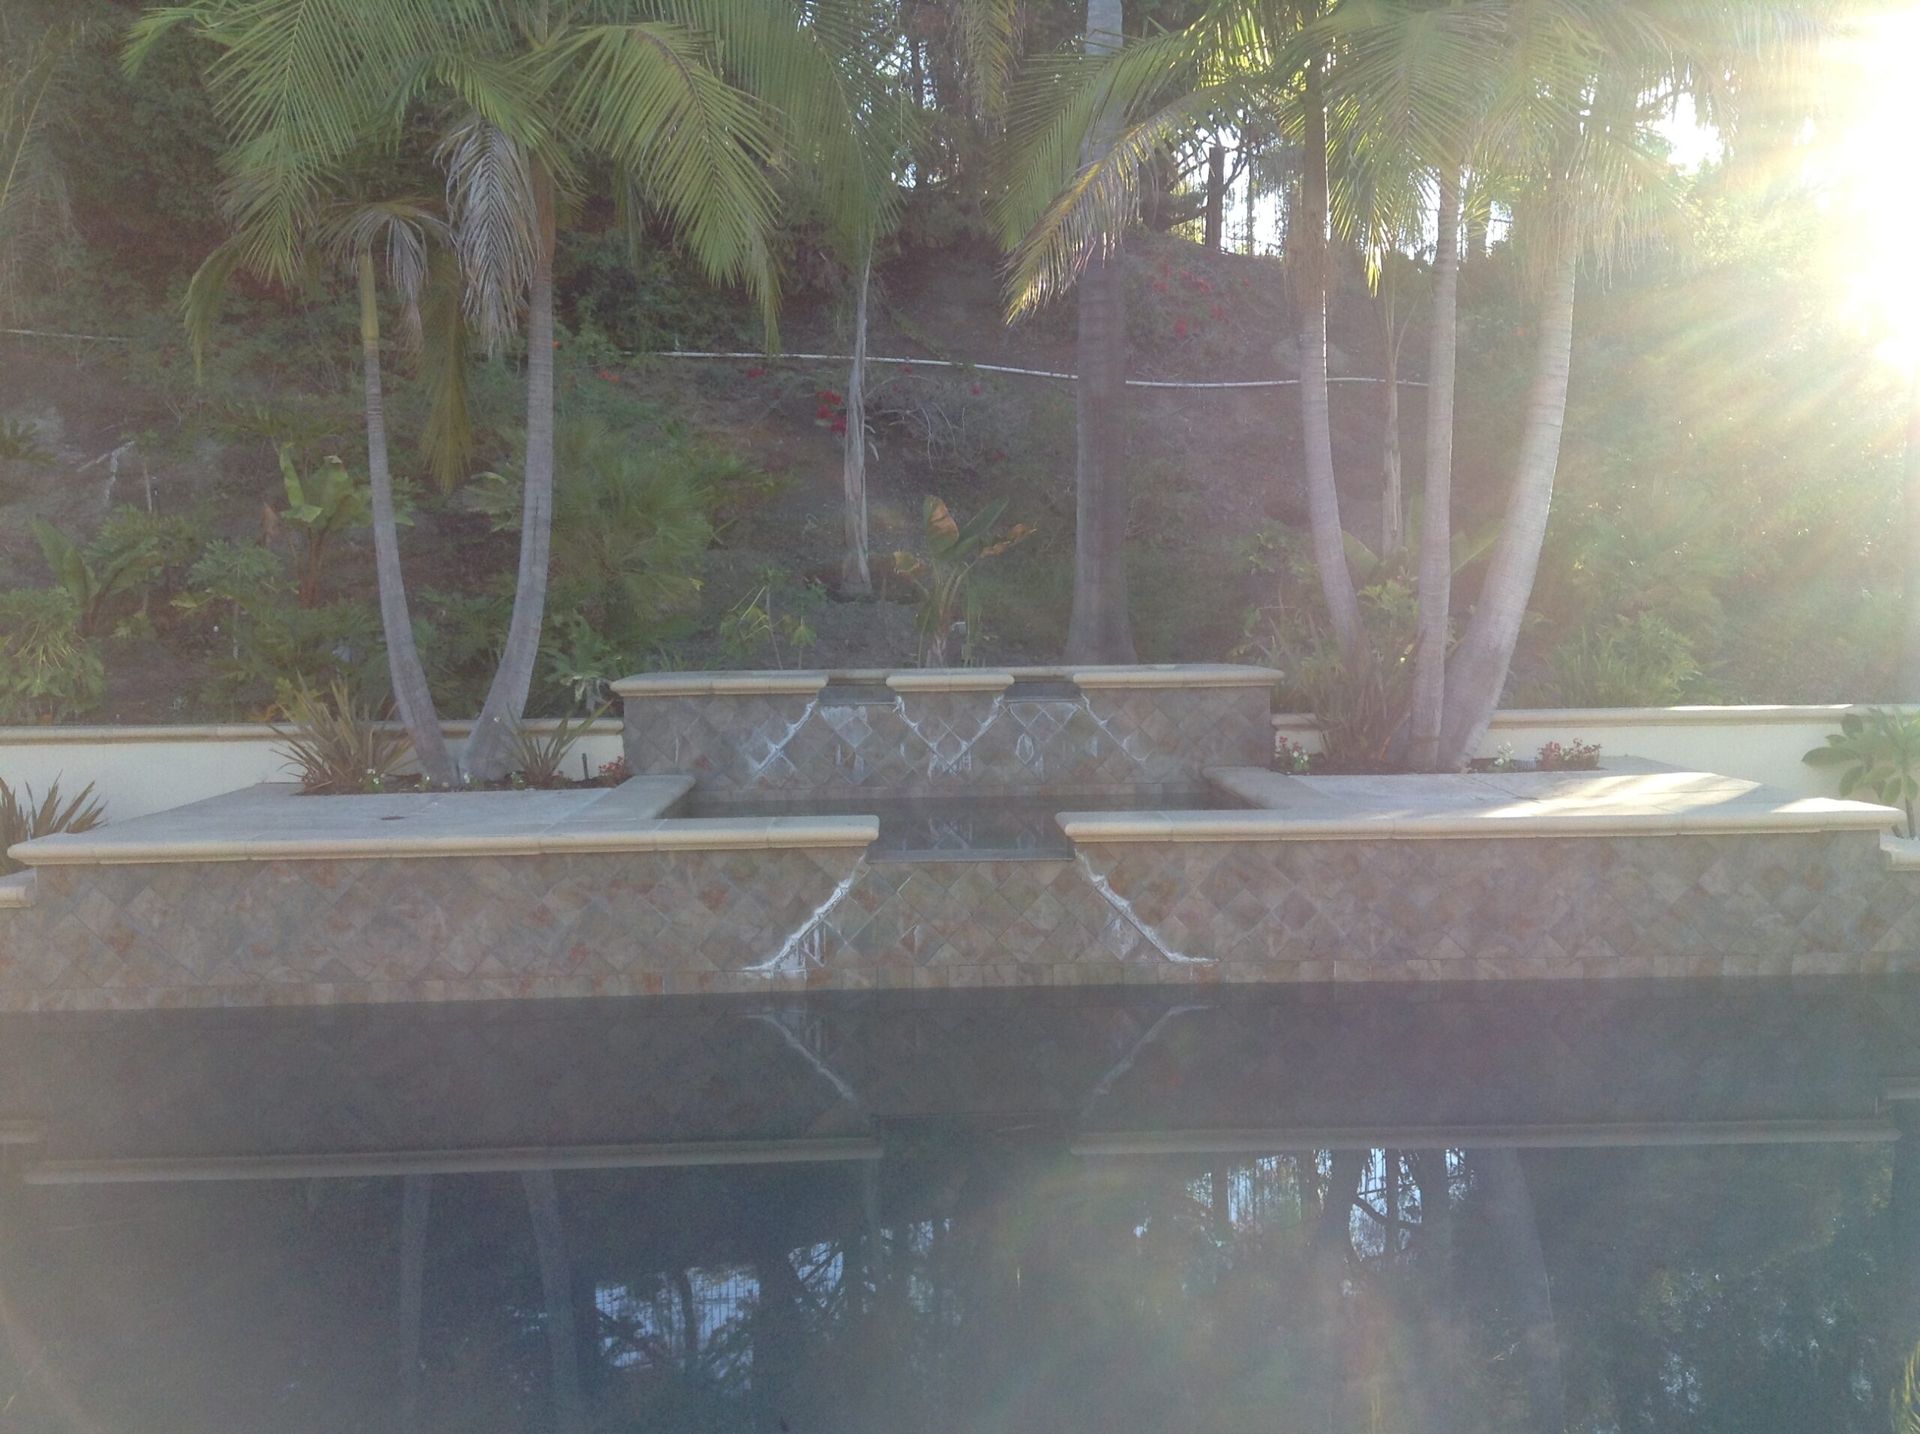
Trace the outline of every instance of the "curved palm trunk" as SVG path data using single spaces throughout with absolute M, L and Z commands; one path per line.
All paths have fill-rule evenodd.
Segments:
M 1528 399 L 1513 488 L 1501 535 L 1495 549 L 1472 624 L 1449 666 L 1438 763 L 1445 770 L 1463 765 L 1480 743 L 1500 699 L 1536 573 L 1549 513 L 1563 426 L 1570 370 L 1578 248 L 1573 226 L 1567 225 L 1558 236 L 1536 353 L 1535 374 Z
M 551 1170 L 525 1171 L 522 1179 L 535 1241 L 543 1293 L 544 1319 L 551 1364 L 555 1428 L 562 1434 L 583 1434 L 588 1426 L 580 1374 L 570 1266 L 554 1174 Z
M 402 1434 L 415 1434 L 419 1428 L 422 1399 L 422 1341 L 424 1273 L 431 1191 L 431 1176 L 415 1175 L 403 1179 L 400 1249 L 400 1286 L 398 1344 L 400 1391 L 398 1421 Z
M 1128 663 L 1136 660 L 1130 625 L 1124 547 L 1128 503 L 1124 466 L 1125 297 L 1114 254 L 1094 254 L 1077 283 L 1077 337 L 1075 523 L 1075 572 L 1071 611 L 1064 655 L 1069 662 Z M 1118 49 L 1123 19 L 1118 0 L 1088 0 L 1085 49 L 1089 55 L 1107 55 Z M 1096 152 L 1110 137 L 1101 134 L 1088 148 Z
M 369 473 L 378 596 L 394 700 L 423 775 L 436 786 L 453 786 L 457 781 L 457 767 L 447 747 L 415 641 L 399 552 L 384 415 L 376 277 L 372 252 L 364 250 L 357 260 Z
M 1438 229 L 1431 314 L 1423 514 L 1418 585 L 1418 631 L 1406 764 L 1415 770 L 1430 771 L 1437 767 L 1444 707 L 1451 576 L 1450 486 L 1453 436 L 1461 181 L 1458 165 L 1444 169 L 1439 178 Z
M 1528 1416 L 1524 1427 L 1532 1434 L 1563 1434 L 1565 1427 L 1565 1391 L 1550 1286 L 1533 1203 L 1518 1151 L 1510 1147 L 1473 1152 L 1476 1177 L 1485 1192 L 1490 1222 L 1496 1234 L 1494 1248 L 1505 1256 L 1507 1293 L 1520 1333 L 1521 1371 L 1527 1398 Z
M 488 782 L 505 774 L 509 740 L 525 712 L 540 645 L 549 566 L 554 482 L 554 394 L 552 282 L 556 235 L 552 181 L 537 160 L 531 170 L 537 217 L 537 243 L 529 294 L 527 333 L 527 413 L 521 541 L 515 598 L 503 654 L 466 751 L 466 769 L 472 778 Z
M 1300 303 L 1299 333 L 1301 409 L 1311 545 L 1333 631 L 1344 661 L 1355 670 L 1371 661 L 1357 599 L 1347 564 L 1332 455 L 1328 368 L 1327 324 L 1329 277 L 1327 140 L 1322 66 L 1317 58 L 1307 63 L 1304 101 L 1303 167 L 1299 222 L 1290 227 L 1299 279 Z
M 1904 511 L 1906 534 L 1904 593 L 1905 643 L 1902 658 L 1903 698 L 1908 701 L 1920 700 L 1920 371 L 1916 371 L 1910 397 L 1903 481 Z
M 856 301 L 853 358 L 846 397 L 843 471 L 844 522 L 846 547 L 842 563 L 842 588 L 850 594 L 866 595 L 872 591 L 868 552 L 869 540 L 865 469 L 866 441 L 864 398 L 869 296 L 873 249 L 869 241 L 862 254 Z

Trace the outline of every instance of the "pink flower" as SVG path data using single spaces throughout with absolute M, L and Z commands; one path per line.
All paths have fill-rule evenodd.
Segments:
M 847 430 L 847 421 L 845 415 L 840 415 L 833 418 L 831 425 L 831 431 L 837 434 L 844 434 Z
M 1175 339 L 1184 339 L 1188 336 L 1189 328 L 1186 319 L 1178 319 L 1173 326 L 1173 331 Z
M 757 379 L 763 377 L 767 371 L 765 367 L 759 366 L 753 366 L 745 369 L 745 376 L 749 379 Z

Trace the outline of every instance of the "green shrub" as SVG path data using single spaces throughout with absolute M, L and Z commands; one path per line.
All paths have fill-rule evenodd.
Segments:
M 104 687 L 104 668 L 95 643 L 80 633 L 80 610 L 72 595 L 63 588 L 17 590 L 0 595 L 0 720 L 53 722 L 77 715 L 97 704 Z
M 82 636 L 94 636 L 103 631 L 110 613 L 123 597 L 133 599 L 127 606 L 144 609 L 154 586 L 192 560 L 201 543 L 194 525 L 184 518 L 154 516 L 132 506 L 117 507 L 94 539 L 83 548 L 51 524 L 36 519 L 31 526 L 55 581 L 73 597 L 79 612 L 78 629 Z
M 575 610 L 611 641 L 629 649 L 651 647 L 670 631 L 669 622 L 693 609 L 700 591 L 702 557 L 715 536 L 714 513 L 748 472 L 736 459 L 706 445 L 677 438 L 646 445 L 597 421 L 576 420 L 563 425 L 556 439 L 556 465 L 563 478 L 555 487 L 550 601 L 557 610 Z M 523 487 L 518 474 L 488 473 L 477 478 L 464 493 L 465 506 L 488 517 L 496 531 L 518 530 Z
M 1679 702 L 1699 671 L 1689 639 L 1664 619 L 1647 611 L 1634 616 L 1619 616 L 1596 627 L 1586 627 L 1551 652 L 1550 698 L 1558 705 L 1573 707 L 1667 706 Z

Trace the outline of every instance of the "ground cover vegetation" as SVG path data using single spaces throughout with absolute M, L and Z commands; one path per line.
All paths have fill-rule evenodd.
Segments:
M 20 3 L 0 27 L 0 722 L 280 717 L 304 688 L 401 717 L 429 773 L 500 778 L 524 717 L 596 711 L 611 677 L 656 666 L 1243 659 L 1283 669 L 1282 704 L 1318 713 L 1337 763 L 1459 767 L 1495 705 L 1901 699 L 1903 380 L 1834 288 L 1836 207 L 1807 135 L 1838 122 L 1831 52 L 1872 6 L 1493 0 L 1022 6 L 993 0 L 378 3 Z M 1711 158 L 1684 169 L 1667 152 L 1676 105 L 1718 127 Z M 439 718 L 483 715 L 482 740 L 458 754 L 435 738 Z M 936 510 L 993 560 L 945 562 Z M 1286 381 L 1276 388 L 1123 388 L 1123 380 Z

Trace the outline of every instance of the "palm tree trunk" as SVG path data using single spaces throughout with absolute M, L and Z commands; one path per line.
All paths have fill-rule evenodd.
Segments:
M 421 773 L 435 786 L 451 786 L 457 783 L 457 768 L 445 741 L 415 641 L 399 551 L 386 432 L 379 349 L 380 337 L 376 272 L 372 252 L 364 249 L 357 260 L 369 473 L 377 588 L 395 706 L 410 738 Z
M 522 1179 L 535 1241 L 542 1286 L 545 1323 L 552 1373 L 552 1395 L 555 1415 L 554 1426 L 561 1434 L 585 1434 L 587 1420 L 580 1378 L 571 1275 L 555 1179 L 552 1170 L 525 1171 Z
M 1399 346 L 1394 330 L 1393 308 L 1389 302 L 1385 310 L 1386 338 L 1383 368 L 1381 555 L 1387 557 L 1397 555 L 1405 545 L 1405 515 L 1398 373 Z
M 515 598 L 502 656 L 465 753 L 468 776 L 486 782 L 504 775 L 510 736 L 524 716 L 540 645 L 549 566 L 554 482 L 554 390 L 552 281 L 556 238 L 553 186 L 545 167 L 536 160 L 532 165 L 532 185 L 536 207 L 537 241 L 530 287 L 527 329 L 527 413 L 521 541 Z
M 1077 284 L 1076 511 L 1074 587 L 1064 657 L 1073 663 L 1130 663 L 1136 660 L 1130 625 L 1124 546 L 1128 504 L 1124 466 L 1125 297 L 1115 256 L 1116 236 L 1112 247 L 1092 255 Z M 1123 28 L 1119 0 L 1088 0 L 1085 46 L 1088 55 L 1107 55 L 1118 49 Z M 1097 152 L 1111 137 L 1100 133 L 1089 144 L 1089 153 Z
M 1906 534 L 1904 588 L 1905 643 L 1900 668 L 1903 680 L 1901 696 L 1908 701 L 1920 701 L 1920 369 L 1916 369 L 1910 394 L 1903 481 L 1904 515 Z
M 1495 1233 L 1494 1247 L 1505 1257 L 1507 1294 L 1520 1334 L 1521 1372 L 1526 1393 L 1528 1413 L 1524 1428 L 1531 1434 L 1565 1434 L 1565 1391 L 1549 1281 L 1533 1202 L 1518 1150 L 1510 1148 L 1475 1151 L 1472 1157 L 1478 1180 L 1484 1188 L 1490 1222 Z
M 400 1289 L 398 1343 L 400 1390 L 398 1421 L 402 1434 L 415 1434 L 420 1427 L 422 1384 L 422 1340 L 424 1273 L 432 1177 L 417 1174 L 403 1179 L 400 1248 Z
M 1347 565 L 1332 456 L 1327 331 L 1329 276 L 1327 138 L 1321 60 L 1314 58 L 1307 63 L 1304 100 L 1303 166 L 1299 223 L 1291 228 L 1299 290 L 1300 391 L 1311 545 L 1334 635 L 1344 662 L 1356 672 L 1370 661 L 1357 598 Z
M 1453 437 L 1461 187 L 1460 168 L 1456 165 L 1444 169 L 1439 178 L 1438 229 L 1430 326 L 1423 517 L 1418 588 L 1418 630 L 1406 765 L 1417 771 L 1431 771 L 1437 768 L 1445 695 L 1445 670 L 1450 622 L 1451 549 L 1450 494 Z
M 864 396 L 869 296 L 873 246 L 869 239 L 862 253 L 855 308 L 853 357 L 846 395 L 843 467 L 844 522 L 846 547 L 842 564 L 842 589 L 850 594 L 867 595 L 872 591 L 868 552 L 868 512 L 865 470 L 866 442 Z
M 1450 663 L 1437 765 L 1448 770 L 1463 765 L 1481 741 L 1502 694 L 1537 569 L 1548 518 L 1563 426 L 1570 370 L 1578 252 L 1577 234 L 1569 223 L 1558 233 L 1536 352 L 1535 374 L 1528 399 L 1508 510 L 1470 628 Z

